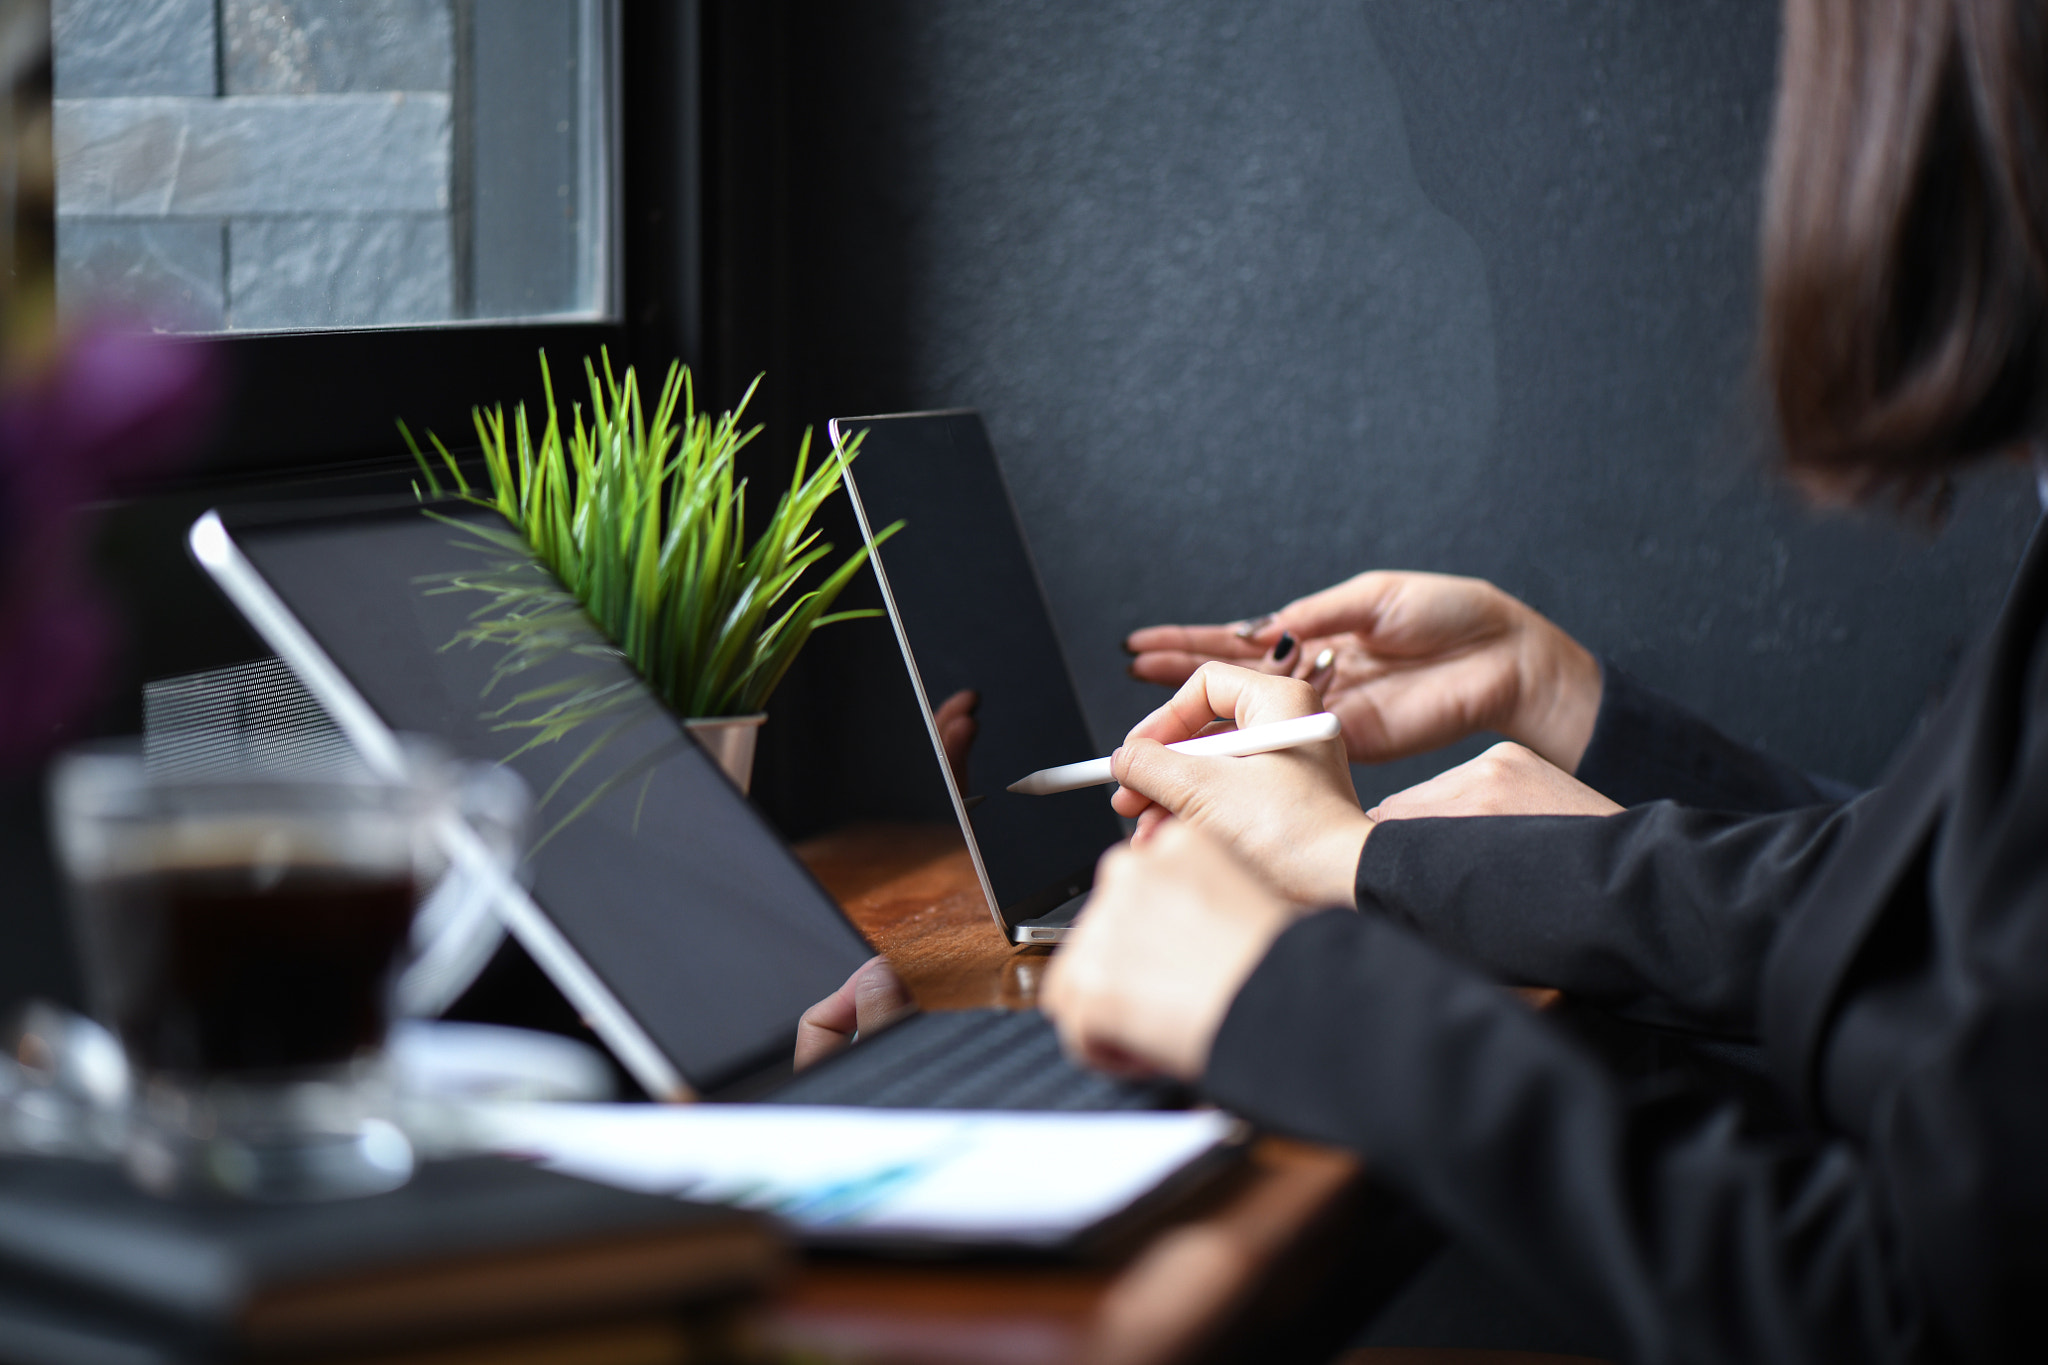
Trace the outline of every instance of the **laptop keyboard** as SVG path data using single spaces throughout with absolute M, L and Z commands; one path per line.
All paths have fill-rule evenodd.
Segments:
M 859 1043 L 777 1089 L 765 1102 L 878 1107 L 1058 1111 L 1157 1109 L 1185 1104 L 1187 1092 L 1173 1083 L 1122 1081 L 1074 1066 L 1061 1053 L 1052 1024 L 1036 1010 L 987 1010 L 932 1011 L 910 1017 L 872 1039 Z

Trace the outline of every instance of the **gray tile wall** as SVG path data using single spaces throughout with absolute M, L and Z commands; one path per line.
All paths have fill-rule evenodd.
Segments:
M 114 95 L 214 96 L 217 92 L 215 0 L 54 0 L 51 11 L 55 91 L 58 98 L 90 98 Z
M 220 220 L 164 220 L 139 222 L 59 216 L 58 225 L 59 288 L 65 304 L 94 299 L 149 299 L 153 323 L 166 331 L 220 331 L 227 326 L 225 279 L 225 226 Z
M 304 325 L 307 317 L 322 317 L 356 326 L 441 321 L 450 316 L 450 236 L 445 214 L 382 214 L 351 217 L 308 215 L 250 219 L 231 223 L 227 285 L 237 327 L 290 328 Z
M 221 0 L 224 32 L 221 66 L 226 94 L 303 94 L 372 91 L 450 90 L 453 77 L 453 38 L 451 10 L 447 0 Z
M 450 205 L 454 44 L 450 0 L 54 0 L 60 299 L 74 313 L 102 299 L 146 310 L 155 326 L 174 331 L 376 325 L 444 320 L 455 313 Z

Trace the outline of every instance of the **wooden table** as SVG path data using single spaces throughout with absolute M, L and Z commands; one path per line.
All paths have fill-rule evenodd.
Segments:
M 1099 1264 L 900 1263 L 824 1258 L 810 1260 L 772 1312 L 770 1332 L 779 1345 L 832 1360 L 924 1362 L 1115 1362 L 1122 1365 L 1247 1358 L 1325 1360 L 1436 1245 L 1435 1236 L 1394 1197 L 1366 1181 L 1360 1162 L 1340 1151 L 1270 1137 L 1257 1140 L 1243 1166 L 1138 1244 Z M 870 824 L 811 841 L 797 850 L 928 1008 L 1032 1007 L 1047 951 L 1011 948 L 989 915 L 956 829 Z

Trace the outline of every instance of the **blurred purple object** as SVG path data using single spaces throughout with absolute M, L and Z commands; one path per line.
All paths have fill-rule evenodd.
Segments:
M 0 389 L 0 772 L 34 761 L 63 738 L 63 727 L 97 700 L 100 676 L 112 649 L 111 616 L 88 575 L 89 521 L 81 509 L 116 487 L 173 465 L 195 449 L 209 428 L 219 393 L 211 351 L 202 344 L 167 341 L 104 324 L 75 333 L 51 365 Z

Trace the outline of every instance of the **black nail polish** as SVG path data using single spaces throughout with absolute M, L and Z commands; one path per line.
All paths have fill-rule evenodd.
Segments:
M 1284 662 L 1294 651 L 1297 643 L 1291 633 L 1283 633 L 1273 648 L 1271 656 L 1274 662 Z

